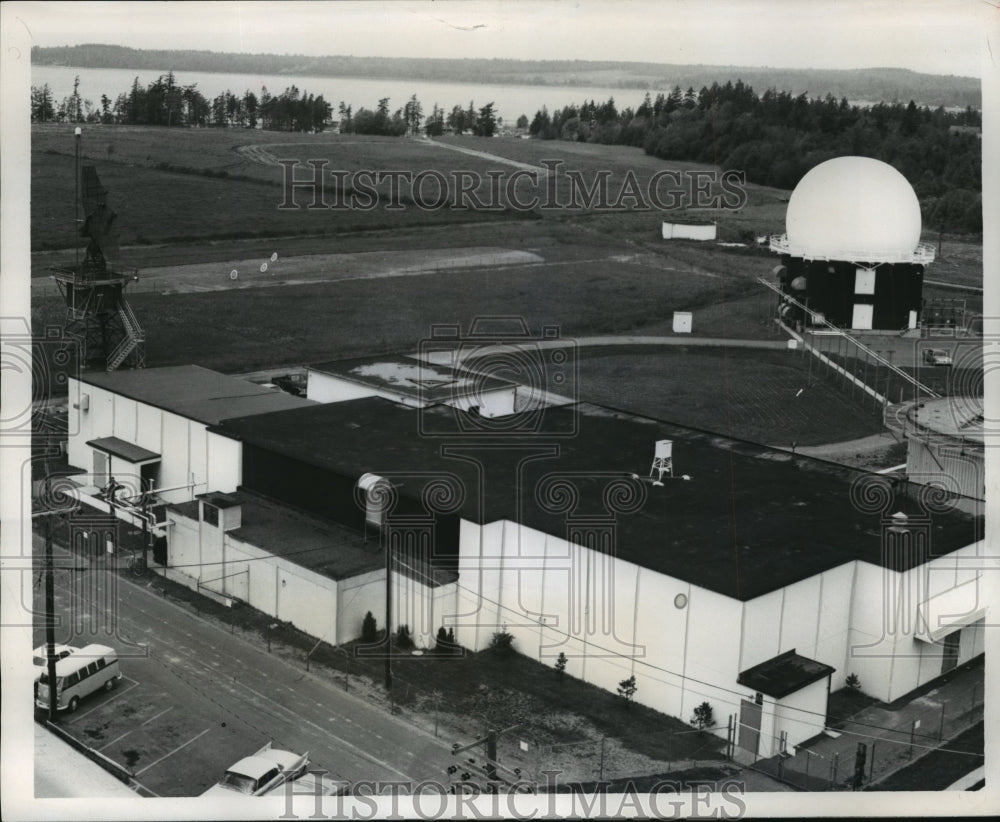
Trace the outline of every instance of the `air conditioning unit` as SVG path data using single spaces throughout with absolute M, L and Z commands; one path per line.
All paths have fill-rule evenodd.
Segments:
M 89 411 L 89 394 L 84 393 L 80 395 L 79 401 L 73 404 L 73 408 L 83 411 Z

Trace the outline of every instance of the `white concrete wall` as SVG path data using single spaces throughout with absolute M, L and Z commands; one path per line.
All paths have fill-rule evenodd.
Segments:
M 738 698 L 732 694 L 739 671 L 741 602 L 523 526 L 499 521 L 480 527 L 465 521 L 461 522 L 457 636 L 463 645 L 478 651 L 488 646 L 494 632 L 504 628 L 515 636 L 514 650 L 552 666 L 561 651 L 568 657 L 566 673 L 615 693 L 621 681 L 634 674 L 637 684 L 636 701 L 689 721 L 696 705 L 707 700 L 714 706 L 717 724 L 714 732 L 724 735 L 728 715 L 738 710 Z M 680 608 L 674 604 L 678 593 L 687 599 Z
M 331 403 L 375 396 L 379 395 L 373 388 L 327 374 L 308 369 L 306 394 L 307 399 L 322 403 Z
M 744 603 L 509 522 L 496 522 L 480 527 L 463 520 L 460 537 L 460 572 L 457 617 L 462 644 L 477 651 L 488 646 L 493 633 L 504 627 L 515 636 L 515 650 L 551 666 L 561 650 L 569 658 L 565 672 L 614 692 L 621 680 L 634 673 L 638 683 L 637 700 L 689 722 L 695 706 L 706 700 L 712 705 L 722 735 L 727 716 L 739 712 L 738 673 L 790 650 L 836 668 L 830 686 L 838 690 L 851 672 L 859 675 L 864 692 L 890 702 L 940 674 L 941 648 L 914 640 L 917 607 L 924 599 L 967 579 L 971 571 L 960 563 L 962 557 L 976 556 L 981 546 L 971 545 L 902 575 L 862 562 L 851 562 Z M 963 633 L 960 663 L 982 651 L 982 630 L 974 628 Z M 763 736 L 775 736 L 782 714 L 765 710 Z M 806 722 L 787 727 L 797 736 L 816 729 Z M 800 698 L 818 706 L 820 699 L 811 685 Z M 678 593 L 688 599 L 683 609 L 673 605 Z M 579 600 L 588 582 L 590 596 Z
M 381 629 L 384 625 L 385 601 L 385 570 L 377 570 L 338 581 L 337 586 L 338 594 L 337 645 L 361 637 L 364 618 L 367 612 L 371 611 Z
M 739 671 L 745 670 L 790 650 L 832 666 L 837 669 L 833 676 L 834 689 L 841 687 L 847 674 L 844 669 L 848 643 L 848 631 L 854 570 L 851 562 L 748 601 L 743 606 L 743 638 L 740 650 Z
M 846 665 L 860 677 L 862 691 L 885 701 L 893 701 L 941 674 L 942 645 L 915 639 L 918 609 L 924 601 L 981 575 L 976 558 L 984 556 L 985 543 L 980 541 L 903 573 L 894 572 L 862 562 L 857 563 L 857 578 L 851 614 L 851 632 Z M 959 665 L 980 653 L 979 628 L 963 629 L 960 650 Z
M 773 709 L 773 736 L 768 740 L 761 739 L 761 753 L 765 756 L 777 754 L 780 749 L 781 732 L 787 733 L 786 749 L 789 754 L 793 754 L 795 746 L 822 732 L 825 725 L 828 691 L 828 677 L 824 678 L 789 695 L 775 702 Z M 772 745 L 770 752 L 765 751 L 765 740 Z
M 69 408 L 69 415 L 77 415 L 77 424 L 70 423 L 67 447 L 67 457 L 69 464 L 90 473 L 93 469 L 92 450 L 84 443 L 97 437 L 109 435 L 113 428 L 111 397 L 107 392 L 84 383 L 74 378 L 69 378 L 69 396 L 87 396 L 88 410 Z M 96 431 L 109 433 L 93 433 Z
M 238 598 L 255 608 L 280 620 L 290 622 L 310 635 L 333 644 L 343 641 L 343 632 L 338 631 L 338 582 L 239 540 L 217 528 L 168 511 L 168 518 L 174 522 L 168 546 L 168 563 L 171 568 L 188 576 L 213 592 Z M 360 618 L 356 635 L 360 635 Z
M 493 391 L 487 391 L 472 395 L 465 395 L 447 400 L 445 404 L 463 411 L 467 411 L 474 406 L 478 406 L 480 415 L 489 418 L 503 417 L 513 414 L 515 409 L 516 386 Z
M 104 389 L 79 382 L 79 392 L 89 395 L 89 410 L 71 411 L 79 414 L 79 426 L 70 426 L 78 432 L 68 437 L 68 460 L 71 465 L 83 469 L 89 474 L 93 471 L 93 450 L 85 442 L 104 437 L 115 436 L 160 454 L 158 487 L 169 488 L 190 482 L 192 472 L 197 486 L 162 493 L 161 497 L 168 502 L 183 502 L 193 499 L 194 495 L 208 491 L 234 491 L 241 481 L 242 449 L 239 442 L 216 434 L 208 434 L 206 425 L 179 415 L 120 396 Z M 127 463 L 116 459 L 112 465 L 117 480 L 123 481 L 122 469 Z
M 207 463 L 207 489 L 211 491 L 228 492 L 234 492 L 242 481 L 242 443 L 237 440 L 211 432 L 206 432 Z M 196 494 L 201 492 L 196 489 Z

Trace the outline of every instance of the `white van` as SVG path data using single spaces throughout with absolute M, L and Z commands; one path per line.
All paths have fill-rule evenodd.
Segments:
M 122 677 L 116 650 L 107 646 L 91 644 L 56 662 L 57 710 L 75 711 L 81 699 L 101 689 L 112 690 Z M 39 709 L 49 710 L 49 684 L 47 671 L 42 673 L 38 683 L 35 704 Z

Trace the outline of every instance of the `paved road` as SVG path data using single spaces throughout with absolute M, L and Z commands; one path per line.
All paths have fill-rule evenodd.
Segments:
M 342 780 L 442 778 L 453 758 L 444 744 L 324 681 L 277 658 L 151 592 L 144 586 L 96 566 L 87 571 L 58 570 L 56 612 L 65 622 L 57 631 L 57 641 L 80 645 L 93 641 L 112 645 L 120 651 L 125 678 L 115 691 L 94 696 L 82 703 L 76 714 L 64 715 L 62 725 L 74 735 L 131 770 L 150 794 L 165 796 L 196 796 L 215 783 L 229 765 L 271 740 L 275 747 L 310 753 L 311 764 Z M 36 645 L 45 641 L 42 628 L 35 630 Z M 36 587 L 36 610 L 41 608 L 41 585 Z

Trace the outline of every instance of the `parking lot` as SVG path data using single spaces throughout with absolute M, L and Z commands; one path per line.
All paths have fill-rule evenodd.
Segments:
M 79 647 L 93 642 L 117 648 L 123 678 L 112 691 L 101 691 L 84 699 L 75 713 L 60 713 L 60 725 L 80 740 L 133 773 L 139 791 L 154 796 L 197 796 L 217 782 L 229 766 L 271 741 L 274 747 L 310 755 L 310 768 L 326 770 L 333 778 L 352 782 L 362 778 L 419 779 L 443 776 L 451 757 L 444 745 L 430 736 L 424 737 L 374 708 L 259 649 L 148 591 L 141 581 L 134 583 L 92 562 L 89 570 L 57 569 L 55 611 L 64 621 L 56 632 L 56 641 Z M 41 585 L 35 587 L 36 608 L 40 614 L 43 603 Z M 34 630 L 35 647 L 45 642 L 44 628 Z

